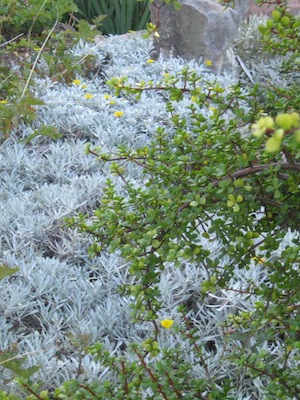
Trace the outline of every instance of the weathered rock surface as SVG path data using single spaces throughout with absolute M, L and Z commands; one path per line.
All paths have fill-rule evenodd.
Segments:
M 151 21 L 158 26 L 159 37 L 157 41 L 157 49 L 161 56 L 168 58 L 172 56 L 179 56 L 187 60 L 193 59 L 198 60 L 201 58 L 212 61 L 211 69 L 218 73 L 222 69 L 224 54 L 230 47 L 240 24 L 246 15 L 248 8 L 248 0 L 239 0 L 234 9 L 229 7 L 227 9 L 215 0 L 181 0 L 181 10 L 175 10 L 173 6 L 166 4 L 162 5 L 157 1 L 155 1 L 156 5 L 151 7 Z

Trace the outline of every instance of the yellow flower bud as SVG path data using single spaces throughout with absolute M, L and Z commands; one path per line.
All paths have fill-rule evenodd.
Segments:
M 291 128 L 293 124 L 293 119 L 291 115 L 286 113 L 284 113 L 276 116 L 275 120 L 277 125 L 279 125 L 279 127 L 284 129 L 287 130 L 291 129 Z

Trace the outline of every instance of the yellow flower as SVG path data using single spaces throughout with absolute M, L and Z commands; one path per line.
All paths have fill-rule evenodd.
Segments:
M 164 319 L 166 320 L 163 320 L 160 322 L 162 327 L 167 328 L 165 329 L 169 329 L 174 323 L 174 320 L 168 319 Z
M 206 61 L 204 62 L 206 66 L 210 67 L 208 66 L 212 66 L 213 63 L 211 62 L 213 61 L 206 59 L 208 60 L 204 60 Z
M 85 84 L 81 85 L 81 89 L 85 89 L 87 86 L 88 85 Z
M 149 64 L 153 63 L 156 61 L 152 59 L 148 59 L 146 62 Z
M 1 105 L 2 104 L 6 104 L 7 102 L 7 100 L 0 100 Z
M 115 117 L 120 117 L 124 115 L 124 112 L 122 111 L 115 111 L 114 114 Z
M 108 94 L 105 94 L 102 96 L 106 99 L 110 99 L 111 97 L 112 96 Z
M 92 99 L 94 96 L 92 94 L 88 93 L 83 96 L 87 99 Z
M 109 104 L 113 105 L 117 102 L 115 100 L 111 100 L 110 102 L 109 100 Z
M 76 79 L 72 81 L 75 85 L 80 85 L 81 83 L 82 82 L 78 79 Z

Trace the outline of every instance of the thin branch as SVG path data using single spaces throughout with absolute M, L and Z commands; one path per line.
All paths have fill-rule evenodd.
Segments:
M 163 389 L 161 385 L 158 381 L 157 379 L 150 369 L 147 365 L 143 357 L 136 351 L 135 352 L 136 356 L 137 355 L 141 362 L 143 366 L 150 376 L 153 382 L 155 382 L 157 385 L 157 387 L 162 396 L 165 400 L 168 400 L 168 398 Z
M 55 28 L 58 22 L 58 19 L 57 19 L 54 24 L 47 36 L 38 53 L 31 69 L 23 91 L 20 99 L 22 99 L 25 95 L 27 89 L 31 80 L 33 73 L 36 67 L 36 66 L 41 54 L 45 47 Z
M 126 372 L 125 363 L 123 359 L 121 362 L 121 364 L 122 372 L 124 376 L 124 391 L 127 395 L 129 394 L 128 385 L 127 379 L 126 376 Z
M 282 206 L 282 203 L 280 203 L 274 200 L 258 196 L 258 197 L 255 198 L 260 201 L 265 205 L 268 205 L 273 206 L 279 208 Z
M 80 387 L 84 389 L 90 393 L 91 395 L 97 399 L 98 399 L 98 396 L 89 388 L 81 384 L 79 384 L 79 388 Z
M 182 399 L 183 397 L 183 396 L 180 391 L 176 388 L 172 379 L 170 376 L 169 372 L 167 371 L 165 371 L 165 375 L 167 376 L 169 382 L 172 387 L 178 398 L 178 399 Z
M 0 48 L 3 47 L 19 38 L 20 37 L 24 35 L 24 33 L 20 33 L 20 34 L 13 38 L 1 44 L 0 43 Z
M 102 155 L 101 155 L 90 149 L 88 149 L 88 152 L 93 155 L 102 160 L 103 161 L 107 162 L 122 161 L 127 161 L 129 160 L 144 168 L 145 168 L 145 165 L 142 164 L 137 161 L 138 160 L 145 160 L 145 157 L 133 157 L 129 156 L 127 157 L 123 157 L 107 158 Z
M 250 364 L 246 363 L 245 362 L 245 366 L 258 372 L 269 377 L 273 380 L 275 380 L 275 379 L 291 393 L 293 390 L 293 397 L 294 395 L 296 399 L 300 399 L 300 396 L 297 394 L 300 394 L 300 392 L 297 388 L 293 388 L 288 385 L 285 381 L 284 379 L 280 379 L 278 375 L 274 373 L 270 373 L 265 370 L 260 369 Z M 296 394 L 295 392 L 296 390 Z
M 56 346 L 53 346 L 45 349 L 29 352 L 17 355 L 7 359 L 0 362 L 0 365 L 2 365 L 8 362 L 19 359 L 23 357 L 25 357 L 29 355 L 37 354 L 48 350 L 56 348 Z
M 41 5 L 39 9 L 36 13 L 34 17 L 28 33 L 28 44 L 27 53 L 29 50 L 29 46 L 31 34 L 33 27 L 35 23 L 38 18 L 40 12 L 44 7 L 48 0 L 44 0 L 43 4 Z
M 222 289 L 230 291 L 232 291 L 242 294 L 254 295 L 256 294 L 255 292 L 251 292 L 242 290 L 234 289 L 226 287 L 222 288 Z
M 273 167 L 277 167 L 277 166 L 284 170 L 289 170 L 300 171 L 300 164 L 292 163 L 269 163 L 271 164 L 267 164 L 255 165 L 255 166 L 243 169 L 244 170 L 237 171 L 231 175 L 234 179 L 247 176 L 253 174 L 260 172 L 273 166 Z M 221 181 L 216 181 L 215 184 L 219 183 Z M 228 178 L 226 177 L 221 180 Z
M 38 399 L 41 400 L 43 400 L 38 394 L 31 389 L 29 385 L 23 382 L 22 385 L 33 395 Z

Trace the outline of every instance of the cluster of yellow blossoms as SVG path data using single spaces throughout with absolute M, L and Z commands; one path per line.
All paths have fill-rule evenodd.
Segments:
M 80 86 L 81 89 L 86 89 L 87 85 L 82 83 L 80 79 L 75 79 L 71 82 L 75 85 L 78 86 Z M 109 94 L 104 94 L 103 98 L 104 97 L 107 101 L 108 100 L 111 105 L 115 104 L 115 100 L 111 99 L 112 96 Z M 118 118 L 122 117 L 124 115 L 124 111 L 115 111 L 114 114 L 115 117 Z M 84 98 L 89 100 L 93 98 L 94 96 L 93 94 L 89 93 L 85 93 L 84 96 Z

